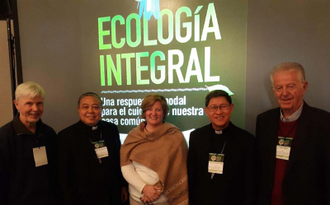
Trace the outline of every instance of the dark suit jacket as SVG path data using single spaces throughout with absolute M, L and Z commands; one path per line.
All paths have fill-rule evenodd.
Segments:
M 91 142 L 91 127 L 84 124 L 83 122 L 79 121 L 79 122 L 59 132 L 59 174 L 60 183 L 63 193 L 65 204 L 73 204 L 90 205 L 92 204 L 107 205 L 111 204 L 116 205 L 120 204 L 120 199 L 121 187 L 124 186 L 124 180 L 121 173 L 120 164 L 120 157 L 119 153 L 120 149 L 120 145 L 119 135 L 117 127 L 113 124 L 101 121 L 98 124 L 100 130 L 101 128 L 102 137 L 105 141 L 109 155 L 108 157 L 102 159 L 102 164 L 100 164 L 95 152 L 94 147 Z
M 222 135 L 215 135 L 211 124 L 205 126 L 197 129 L 191 133 L 189 142 L 188 161 L 189 205 L 255 205 L 254 201 L 255 163 L 256 159 L 255 154 L 255 137 L 246 131 L 241 129 L 230 123 L 228 127 L 224 129 Z M 208 169 L 209 153 L 221 153 L 222 148 L 225 141 L 227 141 L 224 150 L 225 157 L 223 174 L 215 174 L 212 180 L 211 178 L 211 173 L 208 173 Z M 212 136 L 218 138 L 215 140 L 210 139 Z
M 311 107 L 304 103 L 302 113 L 298 120 L 297 132 L 292 144 L 291 151 L 284 178 L 282 188 L 285 205 L 321 205 L 330 204 L 330 113 L 316 108 Z M 280 116 L 280 109 L 277 108 L 261 114 L 257 117 L 256 138 L 257 136 L 258 162 L 258 204 L 262 205 L 266 205 L 270 204 L 271 200 L 275 170 L 276 158 L 276 147 L 278 136 L 278 132 Z

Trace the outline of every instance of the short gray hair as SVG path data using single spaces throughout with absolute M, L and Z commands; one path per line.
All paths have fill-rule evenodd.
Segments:
M 30 81 L 23 83 L 19 85 L 16 89 L 15 94 L 15 100 L 19 100 L 22 96 L 27 96 L 31 98 L 34 98 L 40 95 L 43 99 L 45 95 L 45 92 L 43 88 L 38 84 L 34 82 Z
M 274 74 L 279 71 L 291 71 L 295 70 L 299 72 L 298 75 L 300 79 L 301 82 L 304 82 L 306 78 L 305 77 L 305 71 L 302 65 L 296 62 L 283 62 L 281 63 L 276 65 L 272 70 L 270 74 L 270 78 L 272 85 L 274 84 L 273 79 Z

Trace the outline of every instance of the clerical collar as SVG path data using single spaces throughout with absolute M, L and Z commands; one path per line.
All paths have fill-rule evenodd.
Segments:
M 225 133 L 229 132 L 227 131 L 231 129 L 229 128 L 233 125 L 231 124 L 233 123 L 229 122 L 228 126 L 221 130 L 215 130 L 212 125 L 212 122 L 210 126 L 211 126 L 211 127 L 214 131 L 216 135 L 220 135 L 224 133 Z
M 92 130 L 97 130 L 98 129 L 98 125 L 94 126 L 92 126 Z
M 222 130 L 214 130 L 216 135 L 217 133 L 219 135 L 223 133 Z
M 81 125 L 84 129 L 89 130 L 96 131 L 94 130 L 102 129 L 102 123 L 101 125 L 100 120 L 96 125 L 92 126 L 86 124 L 80 120 L 81 121 L 79 121 Z
M 280 118 L 282 122 L 291 122 L 297 120 L 300 116 L 301 115 L 304 102 L 303 102 L 301 106 L 299 107 L 297 111 L 287 118 L 285 118 L 283 114 L 282 109 L 280 109 Z

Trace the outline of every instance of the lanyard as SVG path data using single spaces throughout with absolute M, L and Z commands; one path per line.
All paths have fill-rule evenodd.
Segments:
M 227 142 L 226 140 L 223 146 L 220 154 L 223 154 L 224 148 L 225 150 L 226 142 Z
M 102 129 L 101 131 L 100 129 L 99 139 L 95 141 L 102 141 L 103 139 Z M 93 143 L 93 140 L 90 138 L 89 138 L 91 143 Z
M 216 149 L 222 144 L 223 141 L 223 143 L 220 154 L 223 154 L 226 144 L 227 140 L 226 136 L 223 135 L 225 134 L 216 134 L 211 136 L 210 135 L 210 139 L 209 152 L 214 153 L 214 152 L 218 153 L 220 152 L 216 151 L 220 149 Z
M 221 154 L 223 154 L 226 146 L 227 140 L 226 141 L 226 136 L 221 136 L 224 134 L 217 134 L 214 136 L 215 135 L 211 136 L 210 145 L 210 151 L 213 151 L 211 152 L 218 150 L 216 149 L 218 144 L 224 140 L 224 144 L 222 146 L 220 155 Z M 216 173 L 212 173 L 211 175 L 211 179 L 213 179 L 215 174 Z M 216 139 L 219 137 L 223 138 L 223 140 L 221 139 Z M 220 142 L 216 143 L 214 143 L 218 140 Z

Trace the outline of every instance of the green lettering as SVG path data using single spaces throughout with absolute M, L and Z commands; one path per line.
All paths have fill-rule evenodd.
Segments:
M 214 3 L 210 3 L 208 7 L 207 12 L 205 19 L 203 30 L 202 32 L 201 41 L 206 41 L 208 33 L 214 33 L 215 37 L 217 40 L 221 39 L 220 29 L 218 23 L 217 17 L 214 5 Z M 212 26 L 210 26 L 210 21 L 212 21 Z
M 157 23 L 158 35 L 158 39 L 161 44 L 166 45 L 172 42 L 173 38 L 174 35 L 172 34 L 174 33 L 173 28 L 174 30 L 173 21 L 173 14 L 171 10 L 167 9 L 163 9 L 160 13 L 160 16 Z M 163 33 L 163 16 L 164 16 L 167 15 L 168 19 L 168 28 L 167 39 L 164 38 Z
M 107 74 L 108 86 L 112 86 L 112 76 L 111 74 L 113 73 L 115 81 L 117 82 L 117 85 L 122 85 L 121 76 L 121 63 L 120 54 L 117 54 L 116 56 L 117 64 L 117 68 L 116 68 L 112 59 L 111 55 L 106 55 L 107 59 Z
M 102 50 L 111 49 L 111 44 L 104 44 L 104 36 L 108 36 L 110 35 L 110 31 L 108 30 L 103 30 L 103 23 L 106 22 L 110 22 L 110 16 L 106 16 L 108 17 L 102 17 L 98 18 L 98 27 L 99 43 L 99 50 Z
M 149 33 L 148 26 L 148 22 L 147 18 L 144 18 L 143 16 L 143 32 L 144 46 L 150 46 L 157 45 L 157 40 L 153 39 L 155 40 L 149 40 L 149 36 L 148 31 Z
M 100 55 L 100 74 L 101 86 L 105 86 L 105 76 L 104 61 L 104 55 Z
M 163 61 L 165 60 L 165 54 L 161 51 L 156 51 L 154 52 L 153 52 L 150 58 L 150 69 L 151 81 L 156 84 L 160 84 L 164 82 L 165 80 L 166 75 L 165 71 L 165 67 L 166 66 L 162 65 L 157 66 L 157 70 L 160 71 L 160 77 L 158 80 L 156 77 L 156 57 L 158 56 L 162 62 Z
M 186 29 L 186 36 L 181 36 L 181 15 L 182 13 L 186 13 L 187 18 L 192 16 L 192 13 L 189 7 L 181 7 L 177 10 L 175 18 L 176 20 L 176 25 L 175 29 L 176 33 L 176 37 L 177 41 L 181 43 L 185 43 L 189 41 L 192 35 L 192 23 L 190 22 L 186 22 L 182 24 L 182 27 Z
M 125 53 L 127 54 L 123 54 L 120 56 L 124 59 L 126 59 L 126 73 L 127 85 L 131 85 L 131 59 L 135 57 L 135 54 L 133 53 Z
M 137 85 L 145 85 L 149 84 L 149 79 L 142 79 L 142 73 L 140 72 L 147 71 L 148 71 L 148 66 L 142 66 L 141 63 L 141 58 L 146 57 L 150 56 L 149 55 L 149 52 L 138 52 L 140 53 L 136 53 L 136 77 Z
M 124 38 L 120 38 L 120 42 L 118 44 L 117 40 L 117 36 L 116 33 L 117 27 L 116 22 L 119 21 L 120 25 L 123 25 L 125 21 L 123 17 L 121 15 L 117 15 L 115 16 L 114 16 L 111 23 L 112 43 L 113 47 L 116 48 L 121 48 L 123 47 L 125 43 L 125 39 Z
M 129 46 L 133 48 L 138 46 L 141 42 L 141 23 L 139 17 L 139 15 L 135 13 L 133 13 L 129 15 L 126 20 L 126 37 L 127 43 Z M 135 36 L 136 40 L 134 42 L 132 39 L 132 30 L 131 32 L 132 26 L 132 20 L 134 19 L 136 24 L 135 29 Z

